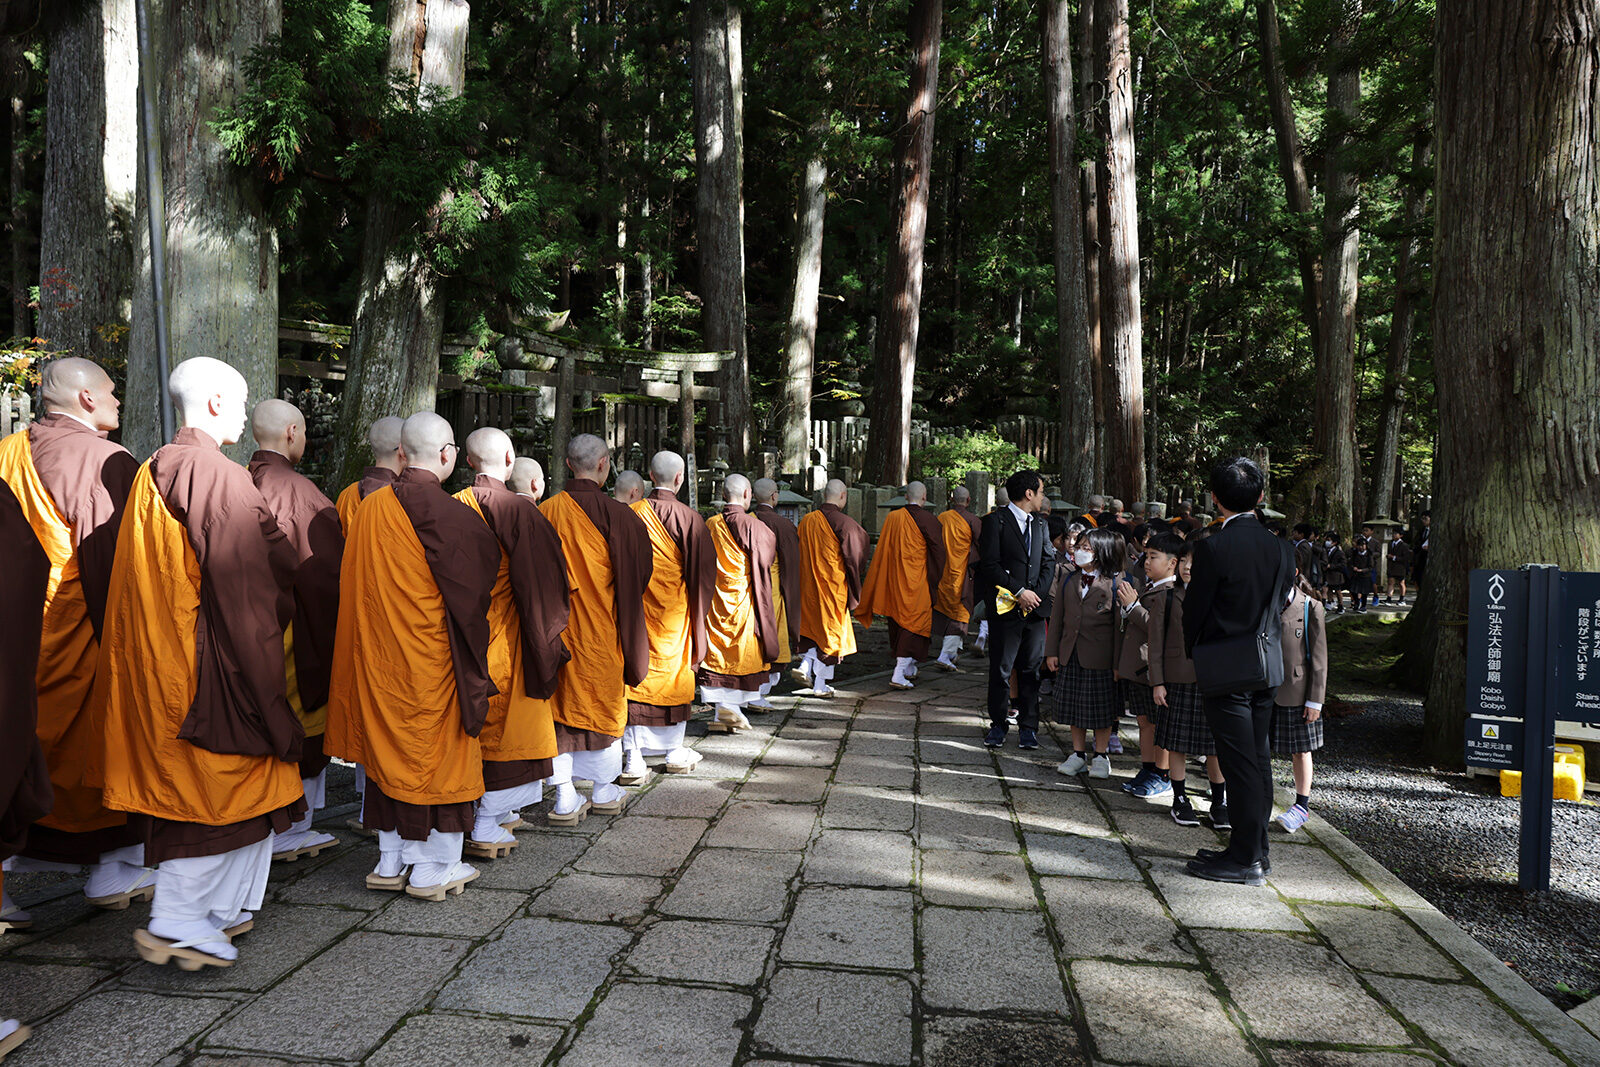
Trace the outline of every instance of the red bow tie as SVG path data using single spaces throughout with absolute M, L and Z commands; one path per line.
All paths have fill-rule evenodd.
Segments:
M 1085 572 L 1080 575 L 1083 587 L 1087 589 L 1092 585 L 1097 575 L 1090 574 Z

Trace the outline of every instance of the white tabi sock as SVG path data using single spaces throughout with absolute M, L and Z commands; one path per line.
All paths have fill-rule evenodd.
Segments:
M 950 634 L 943 637 L 939 660 L 947 665 L 953 664 L 963 645 L 963 637 L 958 634 Z
M 377 833 L 380 852 L 380 859 L 374 873 L 381 877 L 392 878 L 399 876 L 404 870 L 405 866 L 402 857 L 403 840 L 397 831 L 389 830 L 381 830 Z
M 580 806 L 581 799 L 572 784 L 573 772 L 573 758 L 571 753 L 561 753 L 554 757 L 552 763 L 552 776 L 545 781 L 555 788 L 554 813 L 564 815 L 570 814 Z

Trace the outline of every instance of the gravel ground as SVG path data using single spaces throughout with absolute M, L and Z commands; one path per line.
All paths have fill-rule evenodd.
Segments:
M 1517 888 L 1519 801 L 1498 796 L 1498 780 L 1430 767 L 1420 758 L 1423 714 L 1421 702 L 1399 693 L 1364 705 L 1364 714 L 1328 722 L 1326 747 L 1317 754 L 1312 807 L 1523 976 L 1533 986 L 1565 1011 L 1600 992 L 1600 807 L 1555 802 L 1551 893 L 1527 898 Z M 1280 767 L 1278 779 L 1288 781 L 1287 767 Z

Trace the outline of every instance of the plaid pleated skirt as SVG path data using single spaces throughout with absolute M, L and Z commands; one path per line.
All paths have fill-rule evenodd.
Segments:
M 1305 706 L 1294 707 L 1274 706 L 1270 737 L 1271 750 L 1274 754 L 1287 755 L 1316 751 L 1324 746 L 1324 723 L 1321 717 L 1310 723 L 1305 721 Z
M 1075 650 L 1070 660 L 1058 668 L 1054 683 L 1053 699 L 1057 723 L 1089 730 L 1107 729 L 1115 726 L 1122 713 L 1116 683 L 1111 669 L 1093 670 L 1082 667 Z
M 1204 711 L 1201 695 L 1197 685 L 1190 683 L 1175 683 L 1167 686 L 1167 706 L 1163 711 L 1157 724 L 1156 743 L 1159 747 L 1191 756 L 1210 756 L 1216 754 L 1216 745 Z
M 1129 713 L 1138 716 L 1142 716 L 1152 723 L 1158 723 L 1161 709 L 1154 704 L 1150 687 L 1141 682 L 1124 679 L 1120 683 L 1124 693 L 1125 705 Z

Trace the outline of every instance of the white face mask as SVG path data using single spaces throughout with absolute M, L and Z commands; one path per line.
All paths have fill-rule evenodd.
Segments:
M 1076 564 L 1081 567 L 1087 567 L 1094 562 L 1094 554 L 1092 550 L 1084 549 L 1074 550 L 1073 557 Z

